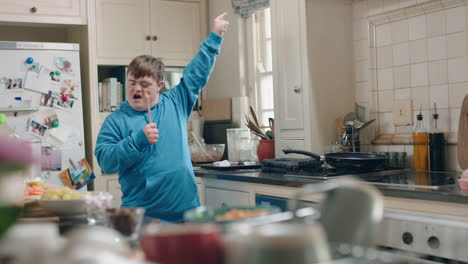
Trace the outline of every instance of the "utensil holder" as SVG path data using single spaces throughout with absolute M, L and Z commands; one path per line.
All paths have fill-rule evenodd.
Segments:
M 257 153 L 258 159 L 261 164 L 264 159 L 271 159 L 275 158 L 275 144 L 274 140 L 270 139 L 271 140 L 260 140 L 260 141 L 257 148 Z

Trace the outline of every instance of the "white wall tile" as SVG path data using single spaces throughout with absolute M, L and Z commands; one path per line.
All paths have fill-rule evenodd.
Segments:
M 392 43 L 395 44 L 408 41 L 409 39 L 409 30 L 408 21 L 405 19 L 397 21 L 391 23 L 391 33 Z
M 456 109 L 450 109 L 450 132 L 457 132 L 459 127 L 459 122 L 461 110 L 460 108 Z
M 353 40 L 358 40 L 367 39 L 368 33 L 368 25 L 366 21 L 366 19 L 355 19 L 353 22 Z
M 412 87 L 411 89 L 411 93 L 413 101 L 413 109 L 418 110 L 419 110 L 419 106 L 421 105 L 423 110 L 425 110 L 429 109 L 429 89 L 426 85 L 421 87 Z
M 411 85 L 411 80 L 410 69 L 409 65 L 404 65 L 406 66 L 402 66 L 393 68 L 393 74 L 394 78 L 393 83 L 395 89 L 410 87 Z
M 379 69 L 391 67 L 393 66 L 393 51 L 392 46 L 384 46 L 386 47 L 381 47 L 377 48 L 377 66 Z
M 371 99 L 370 86 L 369 82 L 362 82 L 360 83 L 356 83 L 355 87 L 356 97 L 356 101 L 360 103 L 367 102 L 371 103 Z
M 407 42 L 402 42 L 404 43 L 397 44 L 393 46 L 393 66 L 397 66 L 410 64 L 409 63 L 409 43 Z
M 447 57 L 449 58 L 466 57 L 467 55 L 467 48 L 468 50 L 467 41 L 467 35 L 466 31 L 447 35 Z
M 448 77 L 449 83 L 453 83 L 462 82 L 468 81 L 468 69 L 467 58 L 465 57 L 465 58 L 448 59 Z
M 411 65 L 411 85 L 412 87 L 423 86 L 428 85 L 428 70 L 427 63 L 418 63 L 420 64 L 415 64 Z
M 409 125 L 405 126 L 396 126 L 395 129 L 396 134 L 411 134 L 413 130 L 413 129 L 412 125 Z M 411 113 L 412 115 L 412 112 Z
M 468 93 L 468 81 L 463 83 L 449 84 L 449 107 L 452 108 L 461 108 L 462 103 L 464 98 Z
M 445 34 L 446 32 L 446 24 L 445 13 L 444 11 L 440 11 L 438 12 L 430 13 L 426 15 L 427 29 L 427 37 L 431 37 Z
M 411 99 L 411 90 L 410 88 L 406 88 L 404 89 L 398 89 L 394 90 L 394 99 L 396 100 L 407 99 Z
M 370 0 L 372 1 L 368 1 L 368 15 L 372 15 L 379 14 L 383 12 L 383 0 Z
M 458 162 L 457 154 L 458 154 L 456 145 L 446 145 L 446 169 L 448 170 L 452 170 L 461 171 L 461 169 Z
M 391 38 L 391 30 L 390 23 L 385 24 L 381 25 L 380 25 L 376 27 L 376 43 L 377 47 L 381 47 L 383 46 L 390 45 L 392 41 Z
M 384 91 L 379 91 L 379 112 L 391 112 L 393 109 L 393 99 L 394 95 L 393 90 L 388 90 Z
M 410 62 L 413 63 L 417 63 L 426 62 L 427 60 L 427 39 L 419 39 L 421 40 L 411 41 L 410 44 Z
M 447 33 L 452 33 L 466 30 L 467 23 L 466 22 L 466 11 L 464 6 L 459 7 L 446 10 L 446 25 Z
M 387 134 L 392 134 L 395 132 L 395 128 L 393 122 L 393 114 L 391 113 L 379 113 L 379 125 L 380 133 Z
M 399 0 L 384 0 L 384 12 L 385 12 L 398 9 L 399 7 Z
M 356 82 L 369 81 L 370 79 L 370 75 L 369 66 L 370 68 L 369 61 L 367 60 L 363 60 L 355 63 L 355 80 Z
M 391 152 L 404 152 L 404 145 L 389 145 L 389 147 L 388 151 Z
M 409 38 L 410 40 L 414 40 L 421 39 L 426 37 L 426 16 L 422 15 L 420 16 L 413 17 L 409 19 L 408 18 L 409 30 Z
M 388 145 L 373 145 L 372 150 L 374 152 L 388 152 Z
M 428 63 L 429 79 L 429 84 L 431 85 L 435 85 L 446 84 L 448 81 L 448 77 L 447 68 L 448 70 L 447 64 L 447 60 L 441 60 L 437 61 L 433 61 Z
M 437 123 L 437 129 L 443 132 L 449 132 L 450 130 L 450 122 L 449 109 L 438 109 L 437 111 L 439 115 Z M 435 128 L 435 123 L 432 116 L 431 117 L 430 128 L 433 132 Z M 431 114 L 433 114 L 435 110 L 431 110 Z
M 393 88 L 393 69 L 391 68 L 388 69 L 378 70 L 378 90 L 392 90 Z
M 443 36 L 436 37 L 430 38 L 428 40 L 428 59 L 429 61 L 445 59 L 447 58 L 447 52 L 446 39 L 445 35 Z
M 435 103 L 437 104 L 437 108 L 443 109 L 444 108 L 449 108 L 449 95 L 448 86 L 449 85 L 445 84 L 444 85 L 440 85 L 432 86 L 429 87 L 430 97 L 430 108 L 433 108 Z
M 416 5 L 417 4 L 417 0 L 400 0 L 400 8 L 408 7 L 414 5 Z

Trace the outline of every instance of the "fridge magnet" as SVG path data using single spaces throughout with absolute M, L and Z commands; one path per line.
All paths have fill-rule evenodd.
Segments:
M 61 171 L 62 169 L 62 154 L 61 150 L 57 149 L 53 149 L 52 147 L 48 146 L 46 147 L 42 147 L 41 152 L 41 165 L 42 171 Z
M 79 160 L 75 166 L 74 163 L 72 167 L 70 170 L 70 174 L 72 181 L 73 186 L 75 189 L 79 189 L 86 185 L 95 179 L 95 176 L 89 164 L 86 159 L 82 158 L 84 159 Z
M 44 136 L 45 132 L 47 131 L 48 127 L 34 120 L 31 120 L 30 124 L 29 122 L 29 130 L 32 134 L 40 136 Z
M 70 61 L 63 57 L 55 57 L 55 60 L 54 58 L 56 68 L 60 70 L 61 71 L 68 73 L 72 72 L 72 65 Z
M 49 111 L 40 112 L 34 115 L 34 120 L 37 120 L 41 122 L 41 124 L 43 124 L 50 128 L 53 128 L 58 127 L 59 121 L 58 117 L 55 111 L 56 110 L 47 110 Z
M 41 65 L 39 63 L 35 62 L 27 63 L 27 61 L 25 61 L 21 66 L 21 67 L 20 71 L 23 72 L 28 71 L 38 73 L 40 69 Z

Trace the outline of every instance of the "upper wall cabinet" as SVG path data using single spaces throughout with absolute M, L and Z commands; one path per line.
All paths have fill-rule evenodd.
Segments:
M 201 33 L 200 2 L 152 0 L 96 0 L 97 39 L 97 55 L 99 64 L 128 64 L 136 55 L 150 54 L 156 57 L 162 57 L 167 66 L 185 66 L 197 51 Z
M 0 0 L 0 21 L 13 22 L 41 23 L 52 24 L 87 24 L 86 7 L 86 0 L 62 0 L 58 1 L 46 0 Z

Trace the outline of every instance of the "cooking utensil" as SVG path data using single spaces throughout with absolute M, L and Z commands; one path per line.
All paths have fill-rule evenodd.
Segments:
M 365 106 L 355 103 L 355 107 L 356 119 L 359 121 L 364 122 L 365 118 L 365 113 L 366 109 Z
M 361 124 L 359 126 L 355 126 L 355 129 L 359 131 L 360 130 L 364 129 L 365 128 L 374 122 L 377 119 L 372 119 L 363 123 L 359 123 Z
M 272 133 L 272 137 L 270 138 L 274 138 L 274 119 L 272 118 L 267 119 L 269 120 L 269 124 L 271 133 Z
M 348 121 L 353 121 L 357 119 L 356 116 L 357 115 L 353 112 L 351 112 L 347 114 L 344 117 L 345 124 Z
M 468 95 L 466 95 L 463 101 L 463 103 L 461 109 L 459 124 L 458 135 L 458 147 L 457 145 L 458 151 L 457 149 L 458 155 L 458 161 L 461 168 L 465 170 L 468 169 L 468 150 L 467 152 L 468 146 Z
M 373 170 L 383 165 L 386 159 L 386 156 L 381 154 L 361 152 L 341 152 L 337 153 L 328 153 L 324 155 L 325 161 L 330 165 L 337 168 L 349 169 L 366 170 Z M 287 149 L 283 149 L 284 154 L 288 154 L 293 153 L 305 155 L 316 159 L 321 160 L 320 155 L 307 151 Z
M 349 245 L 357 245 L 374 246 L 383 216 L 383 198 L 379 191 L 374 187 L 349 177 L 345 177 L 336 180 L 318 184 L 310 184 L 302 186 L 300 190 L 294 195 L 294 199 L 288 201 L 288 208 L 293 212 L 297 212 L 298 202 L 306 195 L 325 192 L 327 196 L 320 202 L 320 214 L 319 221 L 323 226 L 328 238 L 329 242 L 345 243 Z
M 150 96 L 149 92 L 145 92 L 143 89 L 144 96 L 146 100 L 147 105 L 148 117 L 148 123 L 151 123 L 152 121 L 151 107 L 150 102 Z
M 211 156 L 207 153 L 207 152 L 204 147 L 201 143 L 196 136 L 193 131 L 190 131 L 191 134 L 194 138 L 196 142 L 202 151 L 203 154 L 207 157 Z
M 259 129 L 260 127 L 259 123 L 257 117 L 257 116 L 252 106 L 250 106 L 250 112 L 255 123 L 255 124 Z
M 248 116 L 246 116 L 246 121 L 247 121 L 245 125 L 250 129 L 252 133 L 262 138 L 263 139 L 269 139 L 269 137 L 262 131 L 258 125 L 251 120 L 250 120 Z

